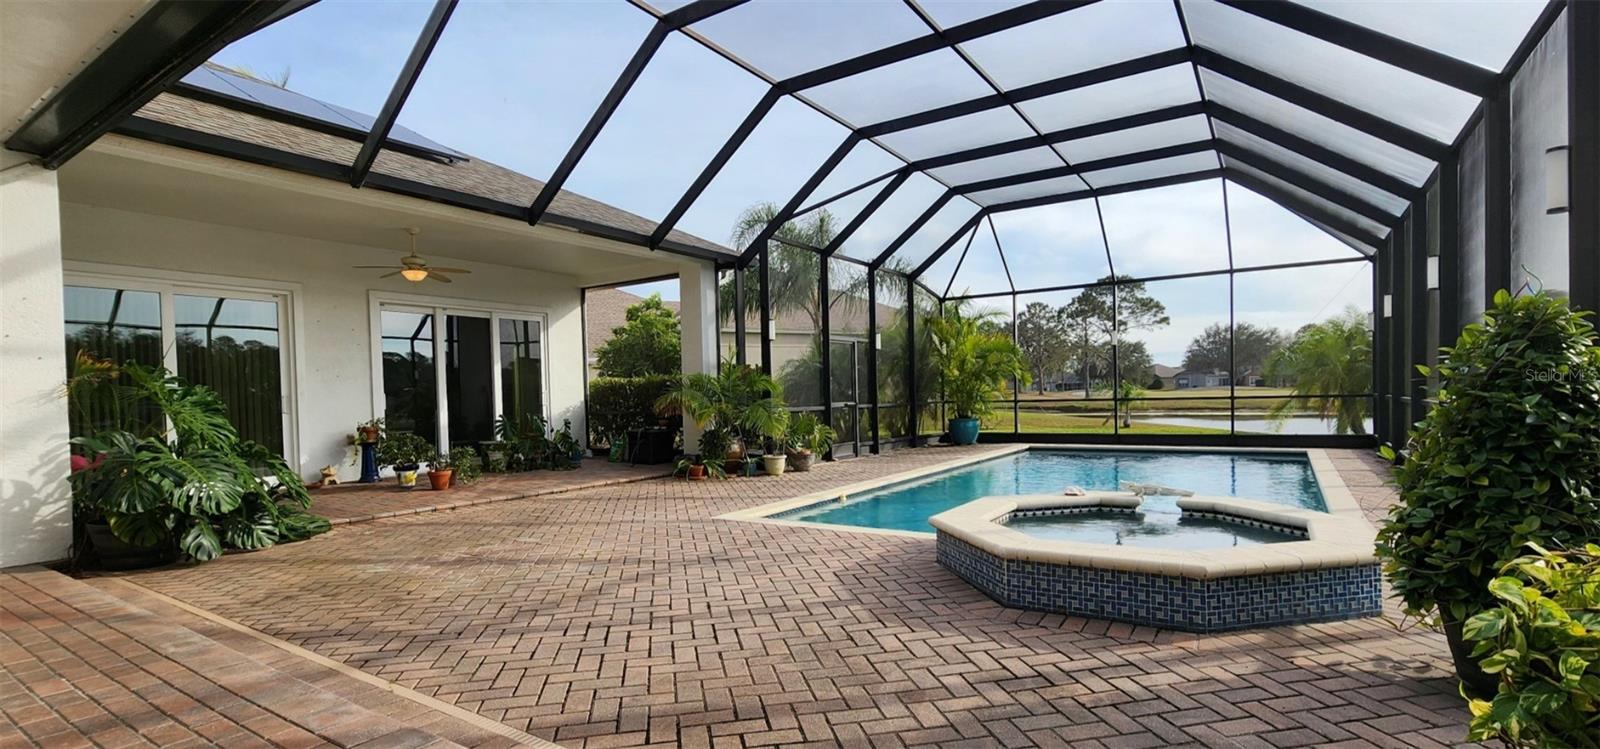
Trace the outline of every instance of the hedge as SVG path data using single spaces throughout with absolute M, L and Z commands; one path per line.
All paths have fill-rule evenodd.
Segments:
M 602 446 L 608 444 L 611 437 L 624 433 L 628 430 L 657 424 L 659 418 L 654 409 L 655 402 L 670 386 L 675 378 L 664 374 L 639 377 L 597 377 L 589 383 L 588 412 L 589 440 L 590 446 Z

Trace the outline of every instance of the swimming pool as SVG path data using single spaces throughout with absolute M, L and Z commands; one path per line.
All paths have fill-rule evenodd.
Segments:
M 928 518 L 980 497 L 1031 494 L 1059 494 L 1070 485 L 1090 490 L 1117 491 L 1124 481 L 1159 485 L 1188 490 L 1197 495 L 1239 497 L 1324 512 L 1328 511 L 1309 458 L 1301 453 L 1076 450 L 1037 448 L 985 461 L 932 477 L 886 487 L 835 502 L 781 514 L 783 519 L 824 524 L 932 533 Z M 1147 514 L 1180 514 L 1173 497 L 1147 497 L 1140 509 Z

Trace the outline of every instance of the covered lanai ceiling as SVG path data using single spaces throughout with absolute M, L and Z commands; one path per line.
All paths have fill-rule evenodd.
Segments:
M 919 276 L 987 231 L 1011 213 L 1082 201 L 1100 221 L 1101 198 L 1223 178 L 1278 203 L 1363 254 L 1374 253 L 1451 152 L 1483 101 L 1565 7 L 1562 1 L 1511 0 L 1453 3 L 1405 0 L 1128 0 L 797 2 L 793 0 L 700 0 L 691 3 L 373 4 L 326 1 L 287 4 L 264 26 L 210 57 L 219 66 L 268 79 L 258 60 L 319 59 L 330 69 L 293 68 L 285 85 L 227 89 L 195 64 L 169 94 L 248 111 L 362 144 L 352 160 L 282 153 L 292 168 L 539 222 L 595 228 L 571 208 L 585 196 L 644 218 L 646 225 L 618 235 L 652 247 L 750 262 L 782 224 L 826 208 L 837 222 L 832 241 L 814 250 Z M 486 194 L 473 184 L 409 180 L 390 167 L 400 155 L 446 165 L 484 158 L 532 179 L 523 190 Z M 231 147 L 136 115 L 124 131 L 224 153 Z M 728 253 L 695 235 L 723 243 L 745 207 L 770 202 L 777 215 Z M 241 156 L 271 162 L 276 152 L 252 143 Z M 294 90 L 324 105 L 310 108 L 286 95 Z

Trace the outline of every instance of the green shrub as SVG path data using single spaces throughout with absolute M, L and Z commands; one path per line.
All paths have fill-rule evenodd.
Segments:
M 1401 498 L 1380 530 L 1377 549 L 1394 590 L 1409 614 L 1430 618 L 1435 611 L 1449 622 L 1459 622 L 1495 603 L 1485 586 L 1529 541 L 1550 548 L 1574 548 L 1600 536 L 1600 362 L 1593 325 L 1563 301 L 1543 294 L 1514 298 L 1503 291 L 1497 294 L 1484 324 L 1467 326 L 1455 347 L 1443 349 L 1436 403 L 1414 430 L 1396 473 Z
M 609 445 L 612 439 L 625 435 L 631 429 L 657 425 L 658 417 L 654 405 L 671 387 L 676 377 L 661 375 L 639 377 L 600 377 L 589 382 L 588 417 L 589 445 Z
M 453 482 L 465 485 L 473 483 L 482 477 L 483 465 L 476 449 L 469 446 L 458 446 L 451 449 L 447 457 L 449 462 L 454 468 Z
M 1514 560 L 1487 588 L 1500 604 L 1470 618 L 1463 627 L 1466 638 L 1477 642 L 1474 653 L 1484 671 L 1498 676 L 1498 691 L 1492 700 L 1472 700 L 1469 704 L 1472 716 L 1469 738 L 1476 741 L 1497 739 L 1519 747 L 1600 747 L 1600 546 L 1591 543 L 1582 551 L 1552 553 L 1533 545 L 1538 554 Z

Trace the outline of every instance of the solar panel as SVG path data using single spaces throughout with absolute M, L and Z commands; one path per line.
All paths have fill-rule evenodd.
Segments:
M 370 130 L 375 120 L 373 116 L 327 103 L 282 87 L 213 65 L 204 65 L 181 78 L 181 84 L 235 101 L 241 101 L 279 112 L 365 133 Z M 467 156 L 397 124 L 391 129 L 389 140 L 451 160 L 466 160 Z

